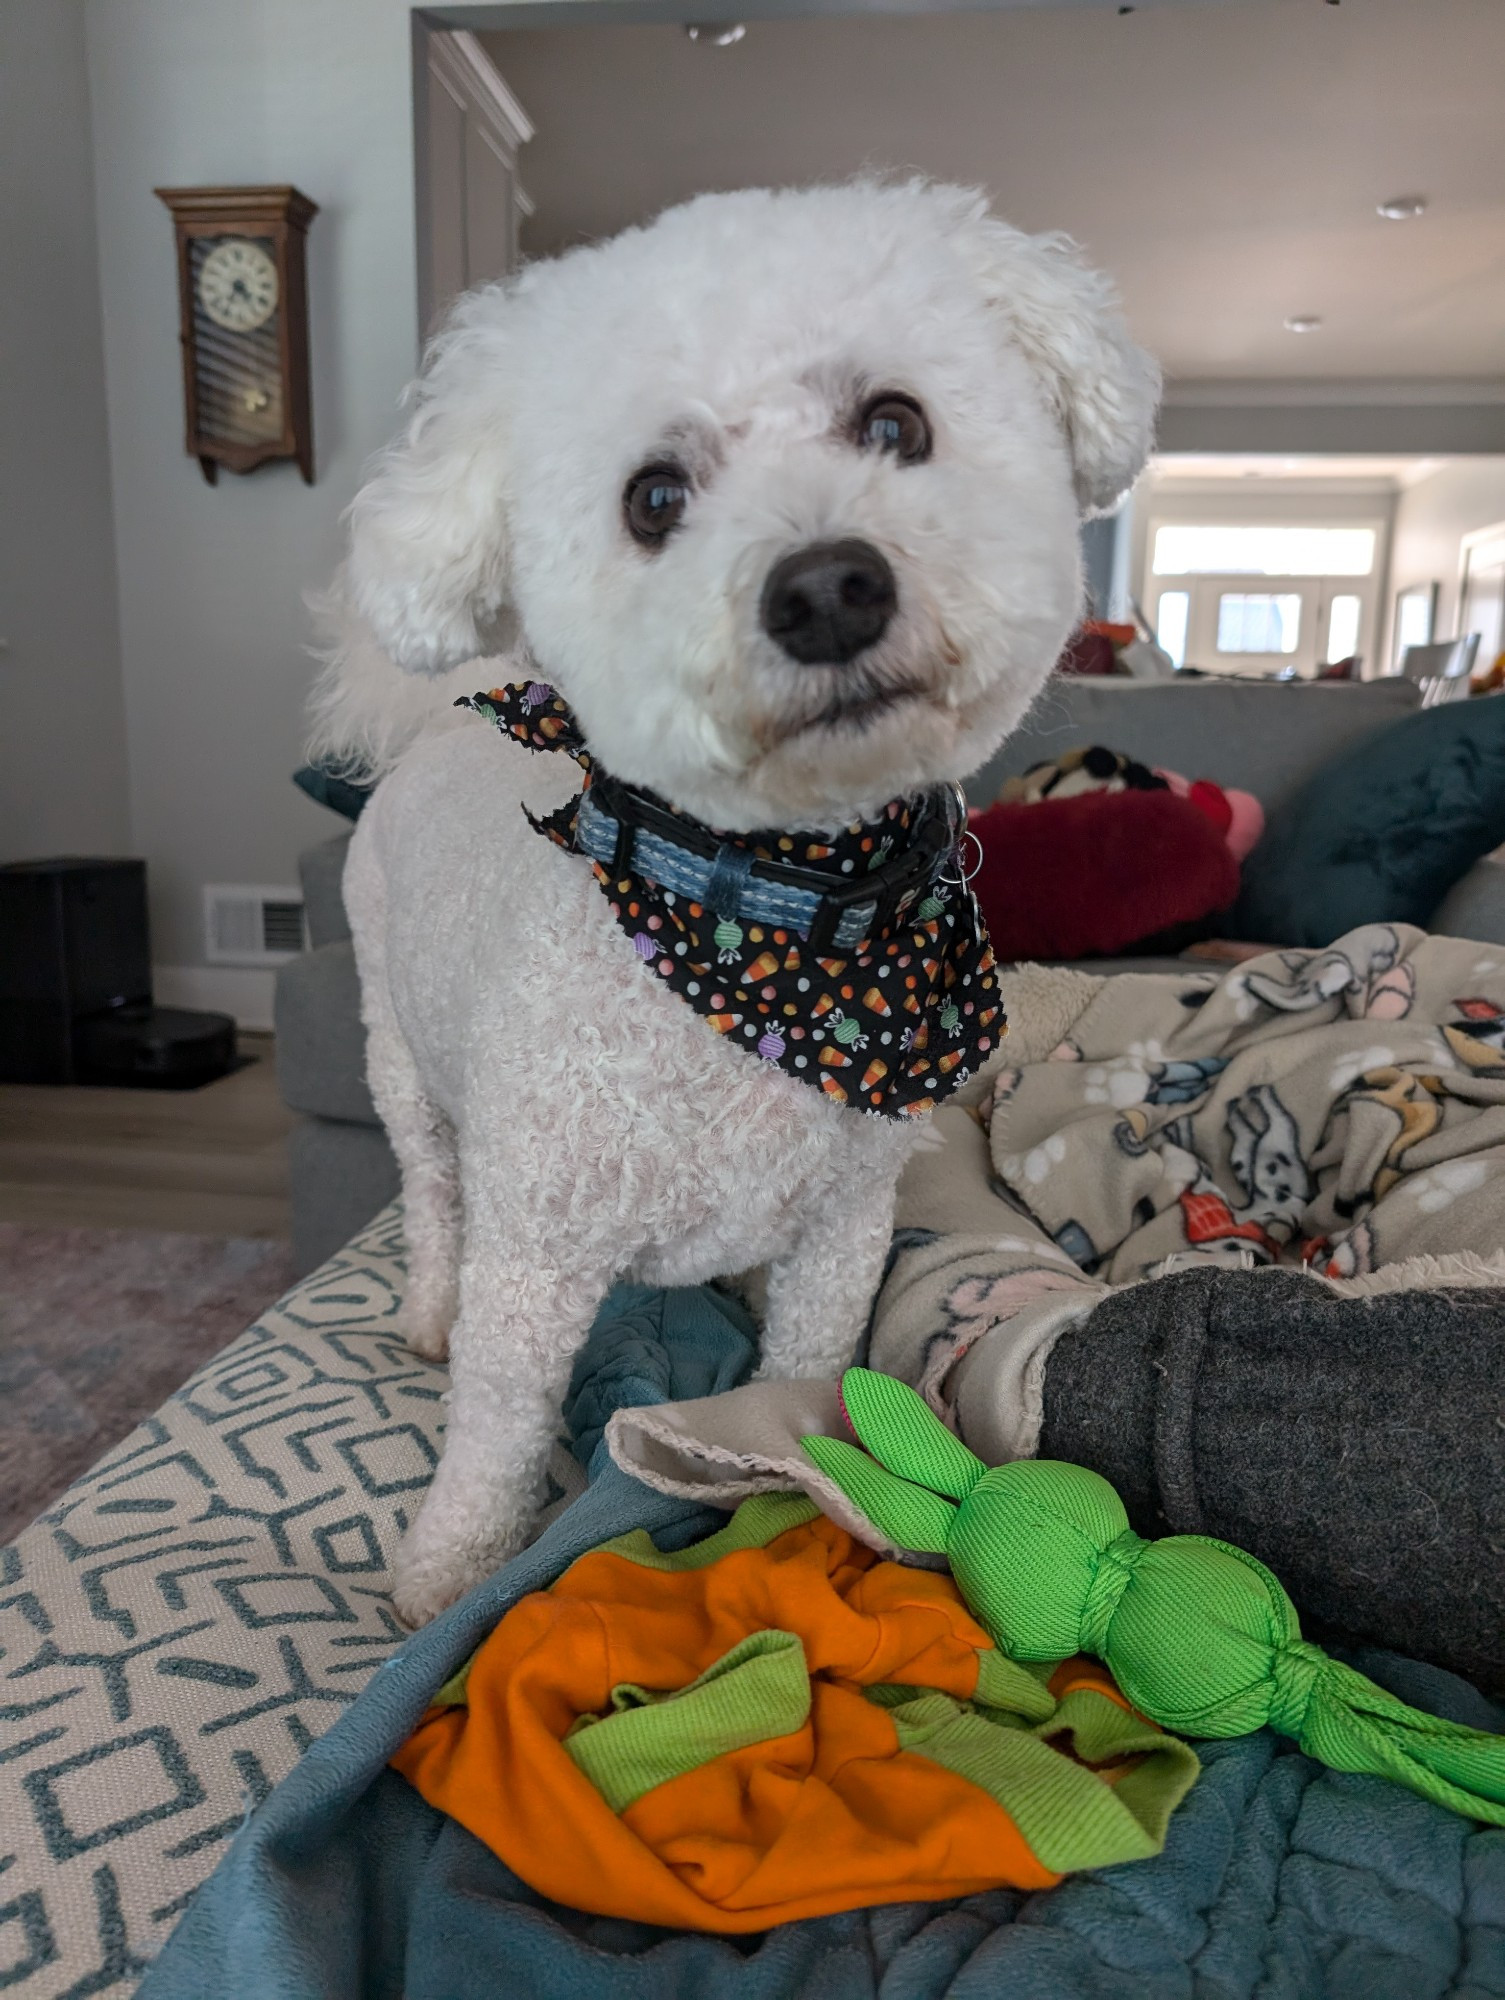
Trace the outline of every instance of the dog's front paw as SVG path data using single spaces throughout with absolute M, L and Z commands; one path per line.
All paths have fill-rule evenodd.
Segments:
M 394 1571 L 392 1583 L 392 1604 L 401 1622 L 412 1630 L 429 1622 L 465 1593 L 475 1579 L 444 1566 L 422 1563 L 408 1565 L 399 1560 Z
M 400 1316 L 400 1328 L 407 1344 L 415 1353 L 428 1360 L 440 1363 L 448 1357 L 451 1330 L 458 1314 L 458 1290 L 450 1274 L 420 1263 L 412 1274 Z
M 404 1341 L 414 1353 L 426 1360 L 438 1363 L 448 1358 L 450 1333 L 454 1315 L 449 1311 L 425 1312 L 410 1305 L 401 1317 L 401 1330 Z
M 487 1576 L 506 1555 L 491 1560 L 477 1552 L 430 1553 L 410 1550 L 406 1544 L 395 1562 L 392 1581 L 392 1601 L 399 1617 L 412 1629 L 427 1623 Z
M 410 1627 L 422 1626 L 487 1577 L 522 1546 L 528 1523 L 489 1524 L 484 1535 L 446 1532 L 446 1523 L 434 1519 L 430 1509 L 423 1509 L 398 1552 L 393 1565 L 391 1595 L 399 1617 Z

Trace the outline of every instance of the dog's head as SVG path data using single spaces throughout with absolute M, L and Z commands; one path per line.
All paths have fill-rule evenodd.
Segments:
M 536 673 L 567 696 L 604 767 L 724 829 L 830 824 L 978 766 L 1028 706 L 1080 612 L 1079 516 L 1111 505 L 1139 472 L 1149 445 L 1159 374 L 1128 336 L 1109 287 L 1062 237 L 1027 237 L 991 218 L 979 196 L 952 187 L 862 184 L 703 197 L 600 246 L 580 250 L 462 299 L 427 360 L 410 423 L 355 502 L 348 584 L 354 607 L 400 667 L 431 674 L 492 650 L 514 628 Z

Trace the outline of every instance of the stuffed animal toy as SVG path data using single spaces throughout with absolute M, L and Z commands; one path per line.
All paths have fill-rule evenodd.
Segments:
M 1092 1470 L 1059 1462 L 1026 1459 L 989 1470 L 945 1427 L 913 1390 L 893 1378 L 855 1367 L 841 1378 L 846 1418 L 867 1451 L 824 1435 L 802 1439 L 804 1452 L 894 1541 L 916 1551 L 945 1555 L 967 1603 L 1001 1649 L 1022 1662 L 1056 1660 L 1080 1650 L 1102 1659 L 1135 1707 L 1168 1729 L 1199 1737 L 1238 1737 L 1267 1725 L 1296 1739 L 1305 1753 L 1339 1770 L 1384 1775 L 1468 1817 L 1505 1827 L 1505 1740 L 1416 1711 L 1301 1637 L 1296 1609 L 1278 1580 L 1258 1560 L 1227 1543 L 1192 1534 L 1147 1541 L 1132 1532 L 1116 1490 Z
M 1130 670 L 1122 662 L 1123 650 L 1136 639 L 1135 626 L 1088 619 L 1073 633 L 1054 669 L 1056 675 L 1075 676 L 1106 676 L 1126 673 Z
M 1254 848 L 1264 831 L 1264 812 L 1259 800 L 1245 790 L 1221 787 L 1206 779 L 1190 780 L 1175 772 L 1157 767 L 1155 774 L 1165 782 L 1175 796 L 1188 798 L 1221 833 L 1235 859 L 1241 862 Z
M 1024 773 L 1006 779 L 998 795 L 998 803 L 1031 804 L 1096 792 L 1118 793 L 1127 790 L 1168 790 L 1167 778 L 1133 759 L 1097 744 L 1070 749 L 1056 759 L 1033 764 Z
M 971 885 L 987 924 L 995 953 L 1001 961 L 1068 960 L 1134 950 L 1173 951 L 1208 933 L 1214 915 L 1233 904 L 1239 893 L 1239 870 L 1224 837 L 1193 803 L 1162 786 L 1113 793 L 1090 790 L 1036 804 L 999 803 L 969 821 L 981 847 L 980 865 Z
M 1191 780 L 1169 769 L 1147 766 L 1123 753 L 1098 745 L 1074 747 L 1055 759 L 1032 764 L 1024 773 L 1006 779 L 998 793 L 998 804 L 1036 804 L 1096 793 L 1119 794 L 1125 791 L 1169 791 L 1177 797 L 1188 799 L 1222 836 L 1235 860 L 1242 861 L 1256 844 L 1264 831 L 1264 815 L 1258 799 L 1246 791 L 1221 787 L 1206 779 Z
M 1502 651 L 1488 668 L 1472 677 L 1470 685 L 1470 695 L 1481 695 L 1505 690 L 1505 651 Z

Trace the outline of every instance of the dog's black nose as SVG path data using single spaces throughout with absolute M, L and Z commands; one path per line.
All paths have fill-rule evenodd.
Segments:
M 769 573 L 762 596 L 761 621 L 765 630 L 789 656 L 801 664 L 844 664 L 880 639 L 897 607 L 897 586 L 890 565 L 877 549 L 865 541 L 851 539 L 837 542 L 813 544 L 782 559 Z

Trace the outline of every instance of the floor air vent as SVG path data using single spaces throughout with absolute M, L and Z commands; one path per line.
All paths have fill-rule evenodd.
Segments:
M 298 954 L 304 946 L 304 905 L 297 888 L 248 885 L 205 885 L 206 957 L 210 963 L 249 966 L 275 966 Z

